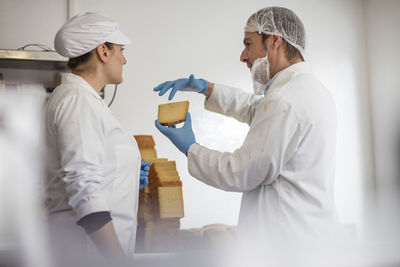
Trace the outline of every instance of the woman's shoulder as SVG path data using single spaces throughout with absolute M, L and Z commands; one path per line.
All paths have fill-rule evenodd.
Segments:
M 54 89 L 49 98 L 49 102 L 59 102 L 68 101 L 68 99 L 84 99 L 87 101 L 95 101 L 96 97 L 89 90 L 83 86 L 72 83 L 66 83 L 60 85 Z

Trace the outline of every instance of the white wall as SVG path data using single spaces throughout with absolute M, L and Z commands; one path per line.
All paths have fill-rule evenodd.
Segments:
M 123 30 L 133 41 L 126 49 L 127 64 L 124 70 L 124 83 L 120 85 L 116 99 L 111 109 L 129 131 L 135 134 L 150 134 L 154 136 L 159 157 L 166 157 L 177 162 L 183 185 L 185 204 L 185 217 L 182 221 L 183 228 L 198 227 L 212 223 L 236 224 L 240 202 L 240 194 L 223 192 L 209 187 L 189 176 L 185 157 L 163 136 L 154 127 L 158 104 L 167 102 L 167 97 L 158 97 L 151 89 L 165 80 L 188 76 L 191 72 L 208 80 L 242 88 L 251 92 L 251 80 L 247 67 L 238 60 L 242 49 L 243 27 L 250 14 L 265 6 L 278 5 L 287 7 L 295 11 L 304 22 L 308 36 L 307 60 L 311 63 L 316 74 L 332 93 L 337 104 L 339 119 L 339 131 L 337 165 L 336 198 L 340 219 L 343 223 L 355 223 L 362 226 L 364 196 L 362 188 L 372 184 L 372 167 L 368 98 L 368 76 L 363 7 L 363 1 L 321 1 L 317 0 L 301 1 L 287 0 L 275 1 L 255 0 L 243 1 L 223 0 L 183 1 L 173 0 L 169 1 L 89 0 L 73 1 L 73 14 L 82 11 L 100 11 L 116 19 Z M 38 42 L 52 46 L 52 37 L 65 20 L 67 12 L 66 1 L 42 0 L 30 1 L 0 0 L 0 33 L 8 38 L 0 38 L 0 48 L 17 48 L 27 43 Z M 203 96 L 183 92 L 175 100 L 189 99 L 193 122 L 193 126 L 198 143 L 220 150 L 231 151 L 240 146 L 246 134 L 247 126 L 230 119 L 203 110 Z M 35 10 L 22 15 L 18 13 L 22 4 L 25 10 Z
M 65 21 L 67 16 L 66 12 L 67 2 L 66 0 L 0 0 L 0 49 L 15 49 L 23 46 L 27 44 L 35 43 L 44 44 L 52 48 L 54 36 L 58 29 Z
M 398 102 L 400 99 L 400 70 L 399 66 L 400 58 L 400 37 L 398 33 L 400 26 L 400 1 L 393 0 L 375 1 L 368 0 L 365 4 L 365 8 L 367 31 L 367 38 L 369 53 L 369 79 L 371 91 L 371 108 L 373 112 L 374 146 L 376 169 L 377 201 L 378 211 L 377 215 L 381 238 L 393 240 L 398 240 L 400 236 L 400 131 L 400 106 Z

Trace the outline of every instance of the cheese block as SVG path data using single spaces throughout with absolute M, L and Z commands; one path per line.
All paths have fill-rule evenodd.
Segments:
M 155 202 L 153 207 L 153 211 L 155 211 L 154 218 L 157 219 L 178 218 L 183 218 L 184 216 L 184 212 L 183 201 L 182 199 L 178 199 L 176 200 L 172 200 L 159 202 Z
M 180 181 L 166 181 L 162 182 L 154 182 L 149 184 L 148 186 L 152 192 L 154 192 L 156 191 L 158 187 L 171 187 L 182 186 L 182 182 Z
M 155 170 L 155 172 L 158 177 L 167 176 L 178 176 L 178 171 L 177 173 L 176 169 L 171 167 L 172 168 L 159 168 Z
M 160 175 L 156 177 L 155 180 L 159 182 L 177 181 L 180 181 L 180 177 L 177 175 Z
M 159 123 L 163 125 L 168 126 L 174 125 L 182 122 L 185 121 L 186 114 L 188 111 L 189 106 L 189 102 L 187 101 L 183 101 L 181 102 L 176 102 L 172 103 L 162 104 L 158 106 L 158 119 Z
M 178 180 L 179 181 L 166 181 L 160 182 L 156 185 L 159 186 L 165 187 L 170 186 L 174 186 L 174 187 L 178 186 L 182 186 L 182 181 Z
M 149 176 L 154 176 L 154 177 L 158 176 L 167 175 L 178 175 L 176 168 L 170 167 L 166 167 L 164 168 L 160 168 L 154 169 L 154 168 L 149 170 Z
M 161 167 L 150 169 L 149 174 L 150 175 L 156 176 L 165 175 L 178 175 L 178 173 L 175 167 L 171 166 L 164 166 L 166 167 Z
M 155 143 L 153 137 L 150 135 L 134 135 L 134 137 L 138 145 L 139 149 L 146 148 L 153 148 L 155 147 Z
M 149 182 L 150 183 L 160 182 L 175 181 L 180 181 L 180 179 L 179 175 L 170 174 L 168 175 L 163 175 L 157 176 L 159 175 L 154 175 L 148 176 Z
M 157 159 L 153 159 L 155 160 L 151 162 L 150 168 L 150 172 L 154 172 L 155 170 L 155 166 L 159 167 L 160 166 L 173 165 L 172 163 L 166 163 L 165 165 L 165 162 L 169 162 L 168 159 L 164 158 L 155 158 Z
M 168 159 L 166 158 L 156 158 L 158 159 L 154 162 L 159 162 L 168 161 Z
M 183 201 L 181 200 L 173 200 L 175 201 L 161 202 L 160 205 L 159 218 L 163 219 L 164 218 L 183 218 L 184 216 Z
M 152 148 L 141 148 L 140 151 L 141 159 L 144 161 L 154 162 L 156 160 L 157 156 L 156 150 Z
M 179 177 L 178 173 L 175 168 L 170 168 L 160 169 L 160 168 L 155 171 L 154 170 L 149 172 L 149 182 L 152 183 L 156 183 L 170 181 L 180 181 L 180 177 Z
M 159 187 L 152 192 L 153 197 L 153 210 L 155 213 L 156 218 L 162 218 L 160 219 L 169 218 L 184 218 L 184 208 L 183 201 L 182 186 L 169 186 L 167 187 Z
M 182 191 L 182 187 L 176 186 L 178 187 L 159 187 L 158 190 L 158 199 L 161 200 L 174 200 L 183 199 Z
M 158 168 L 171 167 L 176 168 L 176 162 L 174 161 L 156 161 L 151 165 L 154 165 L 154 167 L 157 171 Z

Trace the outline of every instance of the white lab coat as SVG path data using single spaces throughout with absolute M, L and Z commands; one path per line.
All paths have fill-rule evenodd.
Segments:
M 125 131 L 98 94 L 86 81 L 79 76 L 72 74 L 64 74 L 62 78 L 62 84 L 56 88 L 49 98 L 46 106 L 47 164 L 47 175 L 45 183 L 47 192 L 46 203 L 48 209 L 50 232 L 56 245 L 64 244 L 58 248 L 64 254 L 99 255 L 98 251 L 82 227 L 76 224 L 79 219 L 94 212 L 109 211 L 119 240 L 128 257 L 134 254 L 137 217 L 140 165 L 141 161 L 138 147 L 134 138 Z
M 261 98 L 240 90 L 216 84 L 212 93 L 205 103 L 205 108 L 234 118 L 249 125 L 249 131 L 241 147 L 231 153 L 214 151 L 198 144 L 192 145 L 188 152 L 188 167 L 190 174 L 206 184 L 226 191 L 243 192 L 238 225 L 239 235 L 257 237 L 257 241 L 281 239 L 285 237 L 290 238 L 325 237 L 335 226 L 336 214 L 334 206 L 333 190 L 337 120 L 334 102 L 332 96 L 310 71 L 307 63 L 301 62 L 282 70 L 265 96 Z

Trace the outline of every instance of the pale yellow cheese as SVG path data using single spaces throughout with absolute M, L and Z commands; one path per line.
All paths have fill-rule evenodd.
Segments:
M 159 218 L 184 218 L 184 209 L 183 202 L 182 187 L 178 186 L 176 187 L 158 187 L 157 194 L 158 202 L 155 203 L 157 208 L 158 205 L 159 211 Z
M 156 160 L 157 156 L 156 150 L 155 149 L 147 148 L 142 148 L 144 149 L 140 149 L 141 160 L 142 159 L 144 161 L 154 162 Z
M 165 201 L 176 200 L 183 199 L 182 188 L 183 187 L 178 186 L 174 186 L 176 187 L 159 187 L 158 190 L 158 198 L 160 202 Z
M 164 168 L 169 167 L 176 168 L 176 162 L 174 161 L 156 161 L 153 163 L 154 165 L 155 170 L 158 170 L 158 168 Z
M 158 120 L 160 124 L 168 126 L 174 125 L 182 122 L 185 121 L 186 114 L 188 111 L 189 106 L 189 102 L 187 101 L 183 101 L 181 102 L 177 102 L 165 104 L 162 104 L 158 106 Z

